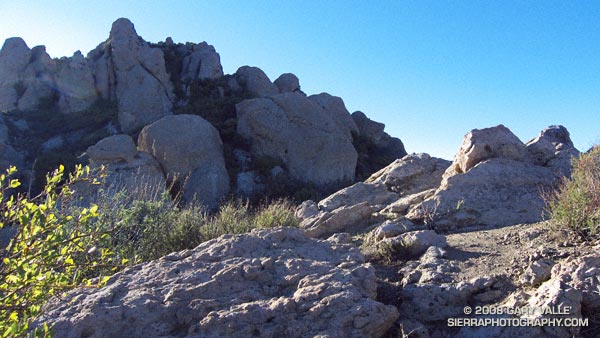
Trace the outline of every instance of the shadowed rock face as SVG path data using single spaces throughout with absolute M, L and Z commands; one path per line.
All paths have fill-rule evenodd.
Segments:
M 238 120 L 237 129 L 239 134 L 250 141 L 253 155 L 258 156 L 269 156 L 282 161 L 292 176 L 303 181 L 324 184 L 354 179 L 357 155 L 351 141 L 351 136 L 348 129 L 339 127 L 340 122 L 335 120 L 335 114 L 331 113 L 302 94 L 295 92 L 293 93 L 284 93 L 265 98 L 246 100 L 236 106 Z
M 396 308 L 373 301 L 377 288 L 374 270 L 354 246 L 333 240 L 323 241 L 309 239 L 298 229 L 285 229 L 255 230 L 249 234 L 221 237 L 202 244 L 194 249 L 172 254 L 158 260 L 132 267 L 112 277 L 104 288 L 98 289 L 83 288 L 70 291 L 65 298 L 52 302 L 39 322 L 46 322 L 53 327 L 58 337 L 209 337 L 311 337 L 319 335 L 331 337 L 381 337 L 399 316 Z

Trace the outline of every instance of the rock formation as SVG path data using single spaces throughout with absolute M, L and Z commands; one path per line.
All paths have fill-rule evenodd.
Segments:
M 46 322 L 54 328 L 57 337 L 231 337 L 235 336 L 286 337 L 381 337 L 399 316 L 394 306 L 387 306 L 375 301 L 377 286 L 373 267 L 366 263 L 357 249 L 350 244 L 340 243 L 335 238 L 325 241 L 312 240 L 304 236 L 300 230 L 289 229 L 255 230 L 248 234 L 222 237 L 204 243 L 194 249 L 171 254 L 158 260 L 131 267 L 111 277 L 106 286 L 100 289 L 84 288 L 71 291 L 64 298 L 53 301 L 38 322 Z
M 552 188 L 565 174 L 569 174 L 571 157 L 577 155 L 578 151 L 574 148 L 564 127 L 551 127 L 542 132 L 538 138 L 529 143 L 529 148 L 505 127 L 501 125 L 496 127 L 472 131 L 466 135 L 453 163 L 446 171 L 440 186 L 433 196 L 409 210 L 408 217 L 417 220 L 432 218 L 440 228 L 450 229 L 479 224 L 490 225 L 510 225 L 522 223 L 533 223 L 541 220 L 545 204 L 542 197 L 542 192 Z M 560 140 L 552 136 L 558 132 Z M 540 155 L 542 146 L 545 150 L 544 155 Z
M 236 106 L 238 120 L 237 130 L 240 135 L 250 141 L 253 155 L 257 157 L 262 156 L 268 156 L 281 161 L 292 176 L 302 181 L 311 182 L 321 185 L 338 181 L 349 181 L 354 179 L 357 155 L 353 146 L 349 130 L 341 127 L 333 114 L 302 94 L 295 92 L 274 95 L 267 98 L 260 98 L 243 101 Z
M 128 20 L 122 18 L 113 23 L 109 38 L 88 54 L 88 58 L 94 61 L 94 72 L 97 90 L 103 98 L 119 101 L 119 121 L 122 131 L 127 133 L 135 131 L 171 113 L 172 103 L 172 86 L 165 68 L 164 54 L 161 49 L 151 47 L 138 36 L 132 23 Z
M 138 148 L 143 151 L 148 152 L 158 160 L 165 173 L 168 180 L 182 187 L 183 199 L 188 202 L 195 200 L 212 208 L 216 207 L 218 202 L 229 192 L 229 179 L 225 165 L 221 140 L 218 132 L 209 122 L 195 115 L 176 115 L 165 117 L 143 128 L 138 139 Z

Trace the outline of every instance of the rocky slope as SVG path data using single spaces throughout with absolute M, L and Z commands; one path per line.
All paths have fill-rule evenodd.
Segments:
M 308 96 L 300 90 L 299 78 L 289 73 L 283 74 L 273 82 L 257 67 L 242 66 L 232 75 L 224 75 L 219 54 L 207 43 L 175 43 L 170 39 L 154 44 L 143 41 L 129 20 L 121 18 L 113 23 L 108 39 L 84 57 L 79 51 L 69 58 L 52 59 L 41 45 L 30 49 L 21 38 L 8 38 L 0 51 L 0 110 L 7 113 L 0 122 L 0 165 L 17 164 L 39 188 L 46 172 L 61 162 L 69 167 L 77 162 L 86 162 L 80 156 L 89 147 L 109 136 L 128 135 L 137 141 L 137 147 L 144 157 L 152 156 L 158 161 L 165 180 L 170 187 L 177 187 L 187 201 L 196 196 L 208 206 L 214 207 L 229 191 L 248 197 L 260 196 L 270 193 L 270 186 L 278 184 L 289 197 L 308 185 L 318 191 L 354 182 L 356 177 L 364 177 L 406 154 L 402 141 L 385 134 L 383 124 L 372 121 L 360 112 L 350 115 L 341 98 L 324 93 Z M 193 123 L 173 123 L 170 115 L 196 115 Z M 130 160 L 126 165 L 129 172 L 144 171 L 145 162 L 138 168 Z M 178 135 L 178 128 L 186 126 L 186 131 Z M 167 159 L 164 154 L 167 150 L 174 157 Z M 96 164 L 102 164 L 101 158 L 94 158 Z M 113 179 L 106 184 L 117 184 Z M 26 172 L 33 167 L 33 173 Z
M 543 191 L 553 188 L 571 169 L 571 158 L 580 155 L 564 126 L 550 126 L 525 144 L 503 125 L 468 132 L 452 162 L 423 154 L 406 154 L 402 143 L 384 132 L 384 126 L 357 112 L 349 114 L 341 98 L 324 93 L 309 96 L 301 91 L 299 79 L 288 72 L 272 82 L 260 68 L 244 66 L 231 75 L 223 74 L 219 54 L 208 43 L 145 42 L 126 18 L 115 21 L 108 39 L 85 57 L 79 52 L 70 58 L 51 59 L 42 47 L 29 48 L 20 38 L 7 39 L 0 53 L 0 110 L 7 111 L 0 119 L 0 167 L 13 164 L 32 169 L 31 178 L 54 162 L 67 160 L 88 162 L 92 167 L 107 166 L 107 187 L 145 198 L 143 186 L 177 187 L 186 202 L 195 198 L 212 208 L 231 191 L 244 196 L 270 196 L 281 183 L 290 195 L 308 186 L 327 187 L 343 181 L 353 183 L 327 197 L 304 201 L 297 209 L 300 229 L 255 230 L 248 234 L 223 236 L 187 250 L 129 268 L 114 275 L 103 288 L 78 288 L 48 303 L 36 324 L 52 323 L 58 337 L 513 337 L 600 337 L 600 242 L 586 241 L 543 223 Z M 534 320 L 548 325 L 459 326 L 451 318 L 504 320 L 503 324 Z M 572 327 L 564 326 L 566 318 L 587 319 L 587 325 Z M 81 186 L 77 191 L 88 200 L 94 197 L 93 187 Z M 568 309 L 568 313 L 539 313 L 544 309 Z M 549 325 L 550 320 L 562 320 L 561 325 Z

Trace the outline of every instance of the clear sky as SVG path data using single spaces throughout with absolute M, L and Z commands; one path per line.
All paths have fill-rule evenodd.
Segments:
M 208 42 L 218 49 L 225 73 L 233 73 L 242 65 L 259 66 L 273 81 L 282 73 L 291 72 L 299 76 L 302 89 L 309 94 L 325 92 L 342 97 L 350 112 L 361 110 L 373 119 L 385 123 L 387 132 L 402 139 L 408 152 L 427 152 L 433 155 L 451 159 L 460 145 L 463 135 L 472 129 L 504 124 L 525 142 L 534 137 L 547 125 L 562 124 L 568 128 L 577 147 L 583 151 L 600 140 L 600 1 L 442 1 L 306 1 L 214 1 L 20 1 L 0 0 L 0 40 L 15 36 L 22 36 L 29 46 L 44 44 L 52 57 L 69 56 L 77 49 L 85 54 L 107 38 L 112 22 L 119 17 L 127 17 L 135 24 L 137 32 L 147 41 L 162 41 L 169 35 L 177 42 Z

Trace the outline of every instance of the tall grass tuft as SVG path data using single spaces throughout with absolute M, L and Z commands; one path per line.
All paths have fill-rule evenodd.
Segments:
M 546 196 L 547 210 L 553 224 L 571 229 L 584 237 L 597 236 L 600 232 L 600 146 L 595 146 L 587 153 L 581 155 L 580 158 L 573 160 L 573 170 L 571 178 L 565 178 L 557 189 Z

